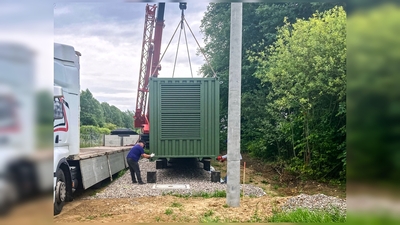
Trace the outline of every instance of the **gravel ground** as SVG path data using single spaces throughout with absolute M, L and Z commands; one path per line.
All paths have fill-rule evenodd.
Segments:
M 113 182 L 100 192 L 93 196 L 87 197 L 87 199 L 100 198 L 128 198 L 150 196 L 159 196 L 164 194 L 162 193 L 179 194 L 189 194 L 189 195 L 201 192 L 213 193 L 216 191 L 226 190 L 227 185 L 225 184 L 211 182 L 211 173 L 203 169 L 203 165 L 201 162 L 197 163 L 188 161 L 182 161 L 168 164 L 169 167 L 165 169 L 156 169 L 156 162 L 151 162 L 147 159 L 140 159 L 139 163 L 142 178 L 145 183 L 144 185 L 132 184 L 130 172 L 129 170 L 121 177 Z M 244 184 L 245 196 L 255 196 L 259 197 L 265 195 L 265 193 L 261 188 L 248 184 Z M 191 187 L 188 189 L 152 189 L 155 184 L 185 184 Z M 157 183 L 147 183 L 147 171 L 157 171 Z
M 311 210 L 323 210 L 334 214 L 336 209 L 341 215 L 346 216 L 346 211 L 347 205 L 345 200 L 334 197 L 328 196 L 321 194 L 311 195 L 302 194 L 288 199 L 282 207 L 282 211 L 291 211 L 295 210 L 299 208 L 303 208 Z
M 113 182 L 100 192 L 93 196 L 86 197 L 87 199 L 104 198 L 129 198 L 149 196 L 159 196 L 165 194 L 180 194 L 189 195 L 201 192 L 213 193 L 216 191 L 226 190 L 227 185 L 222 183 L 217 183 L 211 182 L 211 176 L 210 172 L 204 170 L 202 162 L 196 163 L 192 161 L 182 161 L 168 164 L 168 168 L 156 170 L 156 162 L 151 162 L 147 159 L 141 159 L 139 162 L 143 181 L 147 184 L 142 185 L 132 184 L 129 170 L 121 177 Z M 334 213 L 337 209 L 341 215 L 346 215 L 346 210 L 347 206 L 345 200 L 321 194 L 311 195 L 302 194 L 289 198 L 282 207 L 282 211 L 291 211 L 299 208 L 303 208 L 311 210 L 323 210 Z M 262 189 L 250 184 L 244 184 L 245 196 L 255 196 L 259 197 L 266 194 Z M 155 184 L 182 184 L 189 185 L 190 189 L 152 189 Z M 147 177 L 147 171 L 157 171 L 157 183 L 147 183 Z

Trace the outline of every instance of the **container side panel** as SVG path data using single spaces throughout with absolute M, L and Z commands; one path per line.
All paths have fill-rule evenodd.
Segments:
M 167 83 L 160 86 L 161 101 L 161 105 L 160 109 L 161 113 L 161 139 L 187 139 L 200 138 L 200 85 L 186 84 L 171 84 Z
M 219 84 L 217 78 L 151 78 L 150 83 L 150 133 L 151 151 L 156 153 L 157 157 L 163 157 L 167 158 L 176 157 L 213 157 L 219 154 Z

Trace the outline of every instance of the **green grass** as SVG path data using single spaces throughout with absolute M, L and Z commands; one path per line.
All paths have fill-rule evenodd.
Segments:
M 269 184 L 268 183 L 266 180 L 262 180 L 261 183 L 265 184 Z
M 187 222 L 185 223 L 190 222 L 190 218 L 188 216 L 184 216 L 180 218 L 179 217 L 179 222 Z
M 220 218 L 217 216 L 215 217 L 203 217 L 199 219 L 199 222 L 202 223 L 218 223 L 220 222 Z
M 173 210 L 169 208 L 167 210 L 166 208 L 165 214 L 167 215 L 171 215 L 173 212 Z
M 205 215 L 203 216 L 207 217 L 212 216 L 214 214 L 213 210 L 209 209 L 211 210 L 209 210 L 203 214 Z
M 92 197 L 94 196 L 101 191 L 97 190 L 92 192 L 88 195 Z
M 220 191 L 215 191 L 212 195 L 211 193 L 211 197 L 226 197 L 226 191 L 224 190 Z
M 178 202 L 173 202 L 171 205 L 171 207 L 182 207 L 182 204 Z
M 86 219 L 91 220 L 95 219 L 97 216 L 93 215 L 90 215 L 86 217 Z
M 263 218 L 259 215 L 258 214 L 257 210 L 251 217 L 249 221 L 247 222 L 251 222 L 255 223 L 253 222 L 259 223 L 267 221 L 265 220 L 267 219 Z
M 116 179 L 120 178 L 121 177 L 127 172 L 129 168 L 126 168 L 118 172 L 117 177 L 116 175 Z
M 210 209 L 211 210 L 206 211 L 203 215 L 203 217 L 200 217 L 199 220 L 200 223 L 216 223 L 220 222 L 220 218 L 218 216 L 214 217 L 211 217 L 214 215 L 214 211 Z
M 335 213 L 330 213 L 323 211 L 312 211 L 304 209 L 299 209 L 289 212 L 278 212 L 268 219 L 268 222 L 275 222 L 302 223 L 321 223 L 342 222 L 346 222 L 346 217 L 342 215 L 341 216 L 337 210 Z
M 380 224 L 389 225 L 396 225 L 400 224 L 400 216 L 398 215 L 391 214 L 387 212 L 369 212 L 357 213 L 355 212 L 349 213 L 347 219 L 346 224 L 355 225 L 361 224 L 372 225 L 382 225 Z

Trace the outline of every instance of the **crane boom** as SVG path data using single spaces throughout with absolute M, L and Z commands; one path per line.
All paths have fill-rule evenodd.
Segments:
M 146 5 L 144 28 L 143 37 L 142 48 L 142 52 L 140 66 L 137 94 L 136 109 L 134 119 L 134 126 L 137 128 L 145 128 L 148 123 L 148 118 L 146 118 L 146 111 L 148 88 L 148 83 L 151 70 L 150 69 L 153 50 L 152 41 L 153 34 L 155 21 L 155 14 L 157 6 L 155 5 Z
M 161 68 L 159 63 L 162 35 L 162 30 L 164 26 L 164 13 L 165 3 L 159 3 L 158 6 L 154 5 L 146 5 L 146 9 L 142 47 L 142 53 L 141 57 L 139 78 L 137 94 L 136 109 L 134 117 L 134 126 L 141 129 L 142 134 L 149 134 L 149 119 L 148 96 L 148 88 L 149 78 L 152 76 L 158 77 L 158 72 Z M 157 17 L 155 16 L 157 7 Z M 153 31 L 154 33 L 154 40 L 153 37 Z
M 159 7 L 157 13 L 156 25 L 155 29 L 154 42 L 154 52 L 152 64 L 152 74 L 153 78 L 158 76 L 158 71 L 162 68 L 157 64 L 159 64 L 161 45 L 162 36 L 162 32 L 164 25 L 164 15 L 165 3 L 159 3 Z

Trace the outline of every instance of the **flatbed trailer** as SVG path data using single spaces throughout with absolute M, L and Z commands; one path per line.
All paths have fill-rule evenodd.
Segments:
M 128 167 L 126 157 L 130 150 L 132 146 L 111 147 L 107 147 L 101 146 L 102 147 L 97 147 L 81 148 L 79 154 L 71 157 L 68 159 L 68 163 L 72 166 L 76 167 L 81 179 L 82 187 L 84 189 L 90 188 L 92 186 L 108 178 L 113 180 L 112 176 L 115 174 Z
M 94 147 L 80 148 L 80 152 L 79 155 L 77 155 L 75 159 L 79 160 L 91 158 L 104 155 L 108 155 L 116 153 L 124 152 L 128 151 L 133 147 L 131 146 L 112 147 L 100 146 L 98 147 Z

